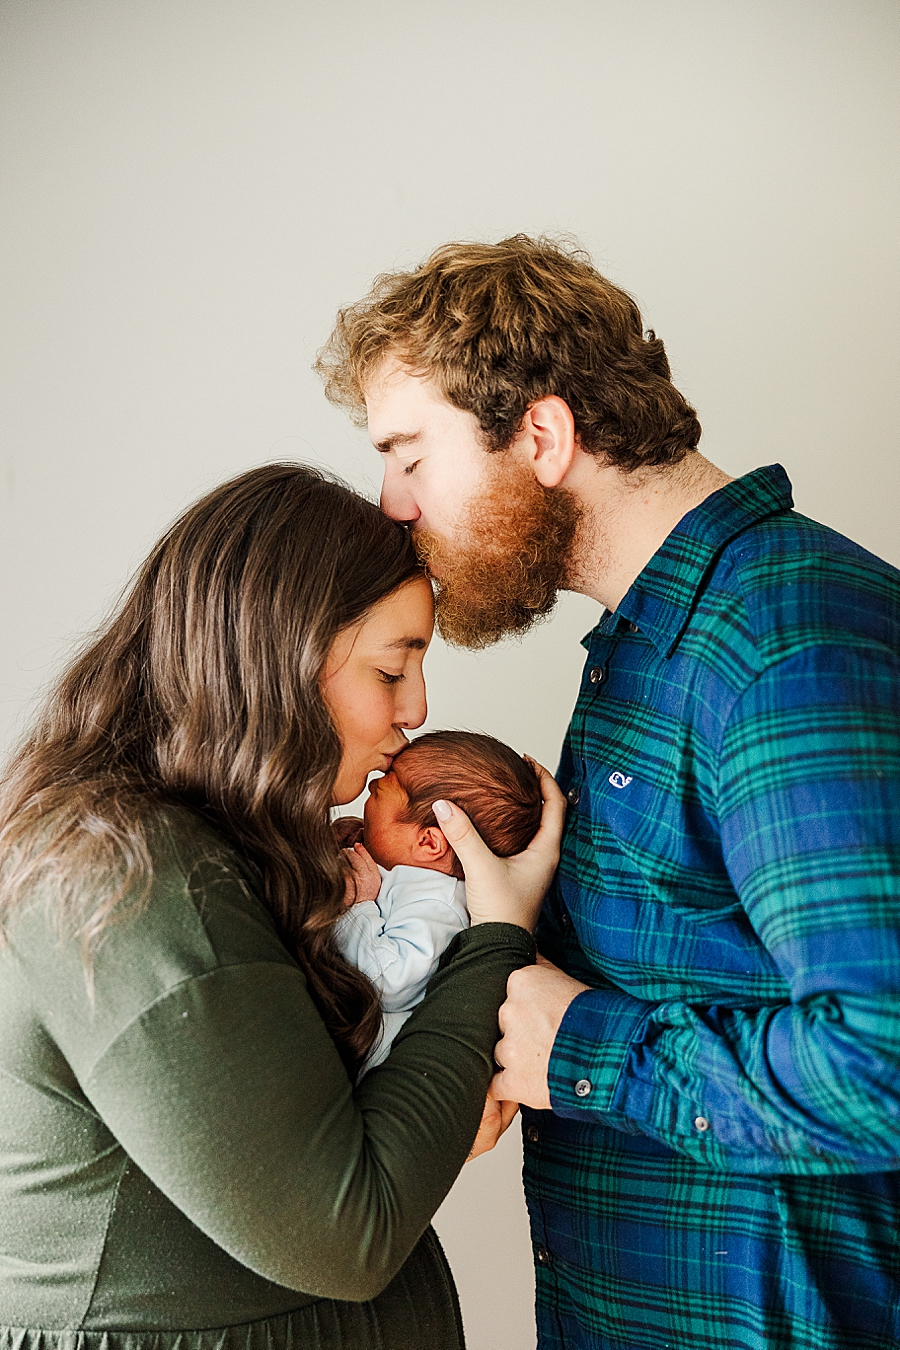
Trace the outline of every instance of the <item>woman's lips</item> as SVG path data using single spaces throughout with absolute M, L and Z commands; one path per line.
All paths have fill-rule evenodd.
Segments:
M 383 754 L 387 763 L 389 769 L 395 757 L 408 747 L 409 742 L 404 739 L 400 745 L 392 752 Z

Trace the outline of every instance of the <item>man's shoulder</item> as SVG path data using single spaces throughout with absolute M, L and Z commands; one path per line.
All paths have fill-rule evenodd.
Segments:
M 836 531 L 792 510 L 769 517 L 742 532 L 726 546 L 710 577 L 702 606 L 713 623 L 717 614 L 740 612 L 742 629 L 754 648 L 760 669 L 812 648 L 848 645 L 900 651 L 900 570 Z
M 723 556 L 740 566 L 743 582 L 765 587 L 778 578 L 783 578 L 786 567 L 792 568 L 791 577 L 796 577 L 798 566 L 811 581 L 815 576 L 849 579 L 860 590 L 889 588 L 895 597 L 900 594 L 900 570 L 839 532 L 796 511 L 790 510 L 765 517 L 737 535 L 727 546 Z

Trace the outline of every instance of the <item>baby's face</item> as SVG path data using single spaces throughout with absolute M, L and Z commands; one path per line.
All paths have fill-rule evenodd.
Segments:
M 390 771 L 381 777 L 371 781 L 368 789 L 369 795 L 364 808 L 364 828 L 363 843 L 375 861 L 388 870 L 399 865 L 423 865 L 415 846 L 420 831 L 415 825 L 405 822 L 399 818 L 407 806 L 408 798 L 395 773 Z

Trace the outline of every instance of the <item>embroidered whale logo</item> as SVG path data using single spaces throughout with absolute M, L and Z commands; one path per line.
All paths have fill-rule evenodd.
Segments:
M 619 771 L 615 771 L 610 775 L 608 780 L 611 786 L 618 789 L 625 789 L 633 780 L 633 776 L 624 774 Z

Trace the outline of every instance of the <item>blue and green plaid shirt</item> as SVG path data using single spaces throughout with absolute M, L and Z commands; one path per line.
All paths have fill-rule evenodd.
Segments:
M 560 869 L 538 933 L 543 952 L 592 988 L 572 1002 L 557 1037 L 550 1065 L 552 1112 L 525 1112 L 526 1184 L 537 1263 L 540 1345 L 576 1350 L 883 1350 L 900 1345 L 900 573 L 841 536 L 793 512 L 788 479 L 777 465 L 748 475 L 712 495 L 681 521 L 620 603 L 585 640 L 589 654 L 558 777 L 570 801 Z

